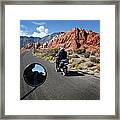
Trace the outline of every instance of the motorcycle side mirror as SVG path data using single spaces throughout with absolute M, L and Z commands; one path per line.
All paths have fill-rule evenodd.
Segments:
M 37 63 L 33 63 L 25 67 L 24 73 L 23 74 L 23 78 L 26 83 L 30 86 L 35 87 L 42 85 L 45 81 L 47 76 L 47 73 L 45 67 L 44 68 L 41 64 Z

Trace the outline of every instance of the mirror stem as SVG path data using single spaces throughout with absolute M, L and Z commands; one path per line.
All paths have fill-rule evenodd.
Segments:
M 26 97 L 38 87 L 37 85 L 36 87 L 34 87 L 31 91 L 26 94 L 21 98 L 19 99 L 22 100 Z

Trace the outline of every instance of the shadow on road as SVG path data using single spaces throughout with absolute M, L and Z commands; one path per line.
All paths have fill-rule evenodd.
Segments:
M 66 76 L 84 76 L 84 74 L 80 72 L 76 71 L 69 71 Z

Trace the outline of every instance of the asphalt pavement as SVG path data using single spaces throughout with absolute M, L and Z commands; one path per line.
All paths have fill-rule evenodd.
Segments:
M 72 71 L 70 70 L 67 76 L 63 76 L 60 72 L 56 72 L 55 69 L 55 63 L 52 63 L 48 61 L 43 60 L 38 57 L 33 56 L 30 50 L 29 52 L 25 52 L 20 55 L 20 98 L 25 97 L 24 100 L 99 100 L 100 98 L 100 78 L 90 75 L 82 73 L 78 71 Z M 46 68 L 47 72 L 47 78 L 45 82 L 40 86 L 35 89 L 32 87 L 26 84 L 24 80 L 23 79 L 23 73 L 26 66 L 32 63 L 39 63 L 43 65 Z M 30 90 L 34 90 L 31 93 L 26 96 L 25 96 L 28 92 L 32 91 Z

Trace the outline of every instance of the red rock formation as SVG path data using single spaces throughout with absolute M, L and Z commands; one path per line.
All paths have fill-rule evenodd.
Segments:
M 64 44 L 64 47 L 68 50 L 72 50 L 76 49 L 80 47 L 79 38 L 79 29 L 75 28 L 72 28 L 70 32 L 62 33 L 64 34 L 60 35 L 57 37 L 49 41 L 48 46 L 48 48 L 58 48 L 62 45 Z
M 87 31 L 81 28 L 80 29 L 76 28 L 72 28 L 71 31 L 64 33 L 63 34 L 56 37 L 52 39 L 48 42 L 48 48 L 52 49 L 54 48 L 58 48 L 63 45 L 64 45 L 65 49 L 67 50 L 71 50 L 73 51 L 79 48 L 81 47 L 79 46 L 85 46 L 87 47 L 87 51 L 93 52 L 97 52 L 97 53 L 99 52 L 100 44 L 100 35 L 97 33 L 91 31 Z

